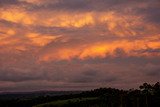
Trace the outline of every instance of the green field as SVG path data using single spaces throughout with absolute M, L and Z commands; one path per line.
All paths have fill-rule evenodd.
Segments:
M 76 106 L 77 105 L 78 106 L 83 105 L 87 105 L 87 103 L 94 102 L 99 99 L 96 97 L 92 97 L 90 98 L 78 98 L 63 100 L 59 100 L 47 103 L 41 104 L 34 106 L 32 107 L 62 107 L 66 106 L 64 107 L 69 106 Z

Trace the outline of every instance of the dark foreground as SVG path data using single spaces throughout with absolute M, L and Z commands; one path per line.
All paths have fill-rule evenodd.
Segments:
M 158 81 L 157 83 L 152 85 L 145 83 L 141 86 L 139 88 L 141 89 L 137 90 L 132 89 L 130 90 L 122 90 L 111 88 L 104 88 L 96 89 L 91 91 L 81 92 L 46 92 L 26 93 L 4 93 L 0 95 L 0 107 L 48 107 L 160 107 L 160 84 Z

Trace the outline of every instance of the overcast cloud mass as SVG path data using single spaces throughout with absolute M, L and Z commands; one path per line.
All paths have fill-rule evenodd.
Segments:
M 20 91 L 43 90 L 82 90 L 91 89 L 99 87 L 111 87 L 128 89 L 137 87 L 144 82 L 152 83 L 160 81 L 160 4 L 160 0 L 0 0 L 0 91 Z

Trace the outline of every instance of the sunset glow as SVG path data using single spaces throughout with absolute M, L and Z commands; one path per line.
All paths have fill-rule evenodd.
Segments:
M 109 86 L 121 88 L 127 87 L 128 88 L 139 85 L 144 82 L 155 82 L 160 80 L 160 29 L 160 0 L 127 0 L 118 1 L 112 0 L 5 0 L 0 0 L 0 91 L 28 90 L 47 89 L 57 89 L 66 87 L 66 89 L 82 89 L 79 87 L 88 86 L 86 89 L 104 86 Z

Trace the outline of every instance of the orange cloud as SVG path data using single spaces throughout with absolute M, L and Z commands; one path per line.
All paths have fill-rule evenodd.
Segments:
M 42 46 L 43 46 L 56 39 L 61 36 L 44 35 L 43 35 L 36 33 L 30 33 L 25 36 L 31 41 L 33 45 Z
M 49 0 L 20 0 L 18 1 L 23 1 L 37 5 L 47 4 L 51 1 Z M 60 0 L 52 0 L 52 4 L 58 2 Z
M 102 42 L 90 44 L 86 46 L 76 46 L 76 48 L 71 48 L 73 47 L 67 48 L 59 48 L 54 50 L 50 49 L 51 51 L 46 53 L 41 56 L 40 57 L 40 61 L 44 61 L 61 60 L 71 60 L 73 58 L 83 59 L 90 58 L 94 58 L 98 57 L 103 58 L 107 56 L 110 56 L 115 57 L 116 55 L 115 51 L 117 50 L 115 49 L 122 49 L 124 51 L 125 55 L 130 56 L 147 56 L 152 54 L 150 53 L 138 53 L 139 49 L 140 50 L 148 49 L 149 46 L 151 49 L 159 49 L 160 47 L 159 41 L 152 42 L 148 42 L 144 40 L 138 40 L 134 41 L 122 40 L 123 41 L 118 41 L 106 42 Z M 159 55 L 158 53 L 157 55 Z
M 74 14 L 70 13 L 64 13 L 50 12 L 52 13 L 48 13 L 48 16 L 50 17 L 45 17 L 46 20 L 41 22 L 44 23 L 45 26 L 49 26 L 64 27 L 74 27 L 78 28 L 89 25 L 93 25 L 95 23 L 94 21 L 94 17 L 92 15 L 94 14 L 90 13 L 77 13 L 79 14 L 73 13 Z M 50 15 L 51 14 L 53 15 Z
M 133 36 L 142 37 L 146 36 L 146 39 L 142 40 L 130 41 L 126 39 L 106 42 L 100 40 L 92 43 L 84 43 L 81 47 L 77 44 L 76 48 L 71 46 L 63 47 L 59 49 L 52 50 L 47 53 L 40 55 L 40 60 L 44 61 L 55 60 L 69 60 L 73 58 L 85 59 L 86 58 L 94 58 L 99 57 L 103 58 L 108 55 L 115 56 L 115 50 L 118 48 L 122 48 L 127 55 L 134 55 L 138 54 L 133 51 L 138 50 L 149 48 L 155 49 L 160 48 L 159 41 L 154 41 L 157 37 L 158 28 L 151 24 L 146 23 L 142 20 L 142 16 L 138 15 L 128 15 L 130 14 L 125 15 L 119 14 L 113 11 L 96 13 L 98 12 L 72 12 L 74 13 L 68 12 L 61 12 L 63 11 L 58 12 L 53 10 L 49 11 L 44 10 L 39 12 L 39 11 L 33 11 L 28 12 L 24 9 L 19 7 L 20 8 L 12 8 L 14 9 L 8 8 L 5 12 L 2 8 L 1 11 L 0 18 L 8 21 L 23 24 L 24 26 L 26 25 L 29 27 L 37 26 L 50 27 L 62 27 L 68 29 L 75 30 L 72 28 L 81 28 L 87 26 L 86 29 L 90 26 L 95 27 L 96 30 L 101 32 L 99 28 L 97 30 L 95 26 L 104 27 L 106 28 L 104 36 L 106 37 L 110 35 L 112 36 L 125 37 Z M 32 31 L 25 31 L 21 38 L 25 38 L 27 41 L 24 43 L 27 48 L 27 45 L 43 47 L 49 43 L 55 40 L 60 36 L 49 35 L 45 34 L 43 35 L 39 33 L 35 33 Z M 1 42 L 0 45 L 5 45 L 9 44 L 10 45 L 15 44 L 19 41 L 24 41 L 19 38 L 9 39 L 8 36 L 12 36 L 16 34 L 16 31 L 13 29 L 2 30 L 6 34 L 0 34 L 4 36 L 0 38 Z M 40 0 L 24 0 L 31 3 L 38 3 Z M 98 38 L 99 33 L 95 32 L 92 39 Z M 87 38 L 86 39 L 91 38 L 91 36 Z M 72 38 L 77 38 L 76 36 Z M 149 39 L 149 35 L 151 35 Z
M 41 10 L 43 11 L 27 11 L 21 7 L 14 7 L 3 10 L 5 9 L 1 9 L 0 12 L 1 12 L 0 16 L 0 19 L 13 22 L 18 23 L 25 25 L 37 26 L 54 27 L 74 28 L 80 28 L 86 26 L 97 26 L 101 24 L 103 24 L 106 28 L 106 30 L 110 31 L 110 33 L 114 35 L 123 37 L 125 36 L 132 35 L 130 36 L 143 35 L 146 31 L 146 33 L 150 32 L 154 32 L 158 30 L 157 29 L 154 25 L 147 24 L 146 25 L 142 19 L 142 16 L 130 15 L 124 15 L 118 14 L 115 12 L 114 11 L 104 12 L 96 13 L 98 12 L 83 12 L 85 13 L 78 12 L 80 13 L 62 12 L 63 11 L 58 12 L 53 10 L 51 11 Z M 135 29 L 140 26 L 141 26 L 141 28 L 145 29 L 145 32 L 143 32 Z M 28 0 L 26 1 L 30 2 L 34 2 L 35 3 L 40 1 L 38 0 L 33 1 Z
M 20 8 L 16 7 L 18 8 L 13 7 L 12 9 L 10 8 L 4 10 L 6 11 L 2 10 L 4 9 L 0 10 L 1 14 L 0 15 L 0 19 L 1 19 L 12 22 L 25 24 L 29 25 L 27 24 L 33 24 L 34 22 L 34 18 L 24 10 L 23 9 L 23 8 L 18 7 Z

